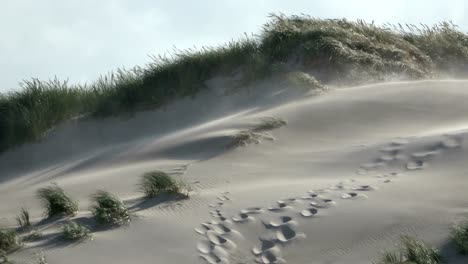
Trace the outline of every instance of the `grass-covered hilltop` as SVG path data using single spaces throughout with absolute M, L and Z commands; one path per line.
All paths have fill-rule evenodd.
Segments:
M 53 126 L 72 117 L 83 115 L 103 117 L 137 110 L 155 108 L 174 99 L 195 94 L 206 87 L 206 81 L 215 76 L 240 76 L 239 82 L 240 86 L 267 78 L 273 74 L 279 78 L 288 72 L 299 71 L 305 72 L 323 84 L 339 84 L 347 85 L 394 78 L 413 79 L 444 77 L 461 77 L 467 69 L 468 61 L 468 35 L 459 31 L 453 24 L 444 22 L 434 26 L 393 25 L 379 26 L 361 21 L 353 22 L 345 20 L 326 20 L 300 16 L 289 17 L 273 15 L 270 22 L 265 25 L 258 36 L 235 41 L 216 48 L 206 48 L 196 51 L 183 51 L 168 58 L 159 57 L 145 66 L 127 70 L 119 70 L 87 85 L 75 85 L 57 80 L 45 81 L 36 80 L 24 81 L 20 90 L 0 95 L 0 152 L 19 144 L 41 138 Z

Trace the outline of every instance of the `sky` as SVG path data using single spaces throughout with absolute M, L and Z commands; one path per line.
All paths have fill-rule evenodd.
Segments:
M 183 0 L 0 0 L 0 92 L 4 93 L 20 89 L 19 81 L 32 78 L 46 80 L 55 77 L 75 83 L 91 82 L 100 76 L 121 67 L 130 68 L 136 65 L 144 65 L 150 61 L 149 55 L 170 54 L 175 46 L 179 49 L 206 46 L 216 46 L 239 38 L 246 34 L 259 33 L 263 24 L 268 21 L 268 13 L 283 13 L 287 15 L 305 14 L 320 18 L 339 18 L 373 20 L 377 23 L 419 23 L 432 24 L 449 19 L 459 26 L 462 31 L 468 32 L 468 1 L 460 0 L 393 0 L 389 1 L 369 0 L 204 0 L 195 1 Z

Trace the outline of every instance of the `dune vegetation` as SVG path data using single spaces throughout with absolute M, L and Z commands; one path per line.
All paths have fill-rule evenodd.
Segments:
M 162 171 L 152 171 L 146 173 L 141 176 L 140 182 L 138 185 L 139 190 L 148 198 L 153 198 L 159 195 L 164 194 L 175 195 L 187 198 L 189 195 L 189 189 L 187 185 L 182 181 L 178 181 L 171 176 L 166 173 Z
M 452 239 L 457 248 L 461 254 L 468 255 L 468 221 L 461 222 L 463 223 L 458 224 L 453 228 L 452 233 Z
M 104 191 L 98 191 L 91 197 L 95 204 L 91 210 L 96 220 L 96 222 L 102 225 L 121 225 L 130 222 L 130 214 L 127 207 L 124 204 L 118 197 L 108 192 Z
M 82 240 L 91 236 L 91 232 L 90 231 L 87 227 L 80 224 L 76 222 L 70 221 L 72 222 L 67 223 L 62 226 L 62 236 L 67 240 L 73 241 Z
M 404 236 L 402 239 L 401 247 L 399 251 L 393 252 L 387 252 L 383 254 L 381 260 L 377 264 L 437 264 L 441 263 L 441 257 L 437 249 L 432 248 L 422 241 L 412 237 Z
M 46 215 L 50 218 L 58 215 L 69 216 L 74 216 L 78 211 L 78 205 L 62 188 L 54 184 L 49 186 L 41 188 L 37 191 L 37 196 L 41 201 L 46 211 Z
M 25 142 L 39 139 L 54 126 L 68 119 L 79 116 L 95 116 L 102 117 L 157 107 L 177 98 L 194 95 L 207 87 L 206 81 L 215 76 L 239 76 L 238 86 L 264 79 L 272 75 L 278 78 L 287 78 L 289 73 L 298 71 L 307 73 L 320 84 L 354 84 L 372 81 L 380 81 L 394 78 L 417 79 L 446 76 L 460 77 L 468 66 L 468 35 L 459 31 L 455 25 L 445 22 L 433 26 L 395 25 L 378 25 L 357 21 L 316 19 L 304 16 L 292 16 L 272 15 L 270 22 L 266 24 L 258 35 L 231 42 L 221 47 L 179 51 L 168 57 L 156 57 L 145 66 L 118 70 L 88 84 L 72 84 L 55 79 L 44 81 L 35 79 L 22 81 L 20 90 L 0 95 L 0 152 Z

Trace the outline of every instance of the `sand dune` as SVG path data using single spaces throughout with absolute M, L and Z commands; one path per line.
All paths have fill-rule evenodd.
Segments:
M 75 120 L 56 128 L 43 141 L 13 149 L 0 155 L 0 220 L 14 226 L 13 217 L 23 205 L 30 208 L 34 220 L 39 221 L 43 216 L 34 194 L 37 189 L 53 182 L 58 183 L 80 202 L 80 212 L 76 218 L 81 221 L 90 221 L 89 195 L 97 189 L 111 190 L 128 204 L 135 218 L 127 227 L 95 231 L 93 241 L 77 244 L 64 244 L 56 239 L 61 220 L 40 226 L 45 235 L 40 241 L 25 244 L 24 249 L 13 254 L 12 258 L 27 261 L 36 252 L 43 252 L 50 263 L 322 263 L 371 264 L 384 249 L 392 249 L 402 234 L 411 234 L 441 248 L 449 263 L 468 263 L 468 259 L 457 256 L 446 243 L 452 224 L 468 216 L 468 183 L 466 174 L 468 153 L 468 81 L 460 80 L 400 82 L 334 89 L 317 96 L 312 93 L 268 85 L 226 94 L 216 86 L 194 98 L 180 100 L 156 111 L 138 113 L 125 119 Z M 191 184 L 191 198 L 186 200 L 156 200 L 142 203 L 135 187 L 142 173 L 156 169 L 165 171 Z M 287 124 L 278 128 L 255 131 L 267 118 L 286 120 Z M 246 146 L 231 147 L 240 132 L 256 132 Z

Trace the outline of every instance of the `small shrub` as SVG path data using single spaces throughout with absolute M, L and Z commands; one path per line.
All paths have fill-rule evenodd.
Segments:
M 20 214 L 16 216 L 16 220 L 20 228 L 27 228 L 31 227 L 30 219 L 30 215 L 28 210 L 26 208 L 22 208 Z
M 437 264 L 441 263 L 441 258 L 439 252 L 435 249 L 429 246 L 422 241 L 411 237 L 406 236 L 402 238 L 402 242 L 401 249 L 397 252 L 388 252 L 384 253 L 381 259 L 377 264 Z
M 0 251 L 5 253 L 3 254 L 5 254 L 19 247 L 20 245 L 17 234 L 14 230 L 0 229 Z
M 176 180 L 172 177 L 166 173 L 161 171 L 153 171 L 144 174 L 141 178 L 139 185 L 140 190 L 144 193 L 146 197 L 151 198 L 165 193 L 168 194 L 175 194 L 179 195 L 188 196 L 189 188 L 182 182 Z
M 116 225 L 121 225 L 130 222 L 130 215 L 127 208 L 120 199 L 108 192 L 104 191 L 98 191 L 92 198 L 95 203 L 92 209 L 92 211 L 96 219 L 99 224 Z
M 65 239 L 74 241 L 78 240 L 82 240 L 91 236 L 91 234 L 90 230 L 86 227 L 78 223 L 74 222 L 72 222 L 65 224 L 62 228 L 63 236 Z
M 68 216 L 74 216 L 78 211 L 78 204 L 61 188 L 57 185 L 52 185 L 47 187 L 41 188 L 37 191 L 37 195 L 43 204 L 46 210 L 47 215 L 49 218 L 57 215 L 62 214 Z
M 460 253 L 467 255 L 468 253 L 468 221 L 457 225 L 453 228 L 452 233 L 452 239 Z

